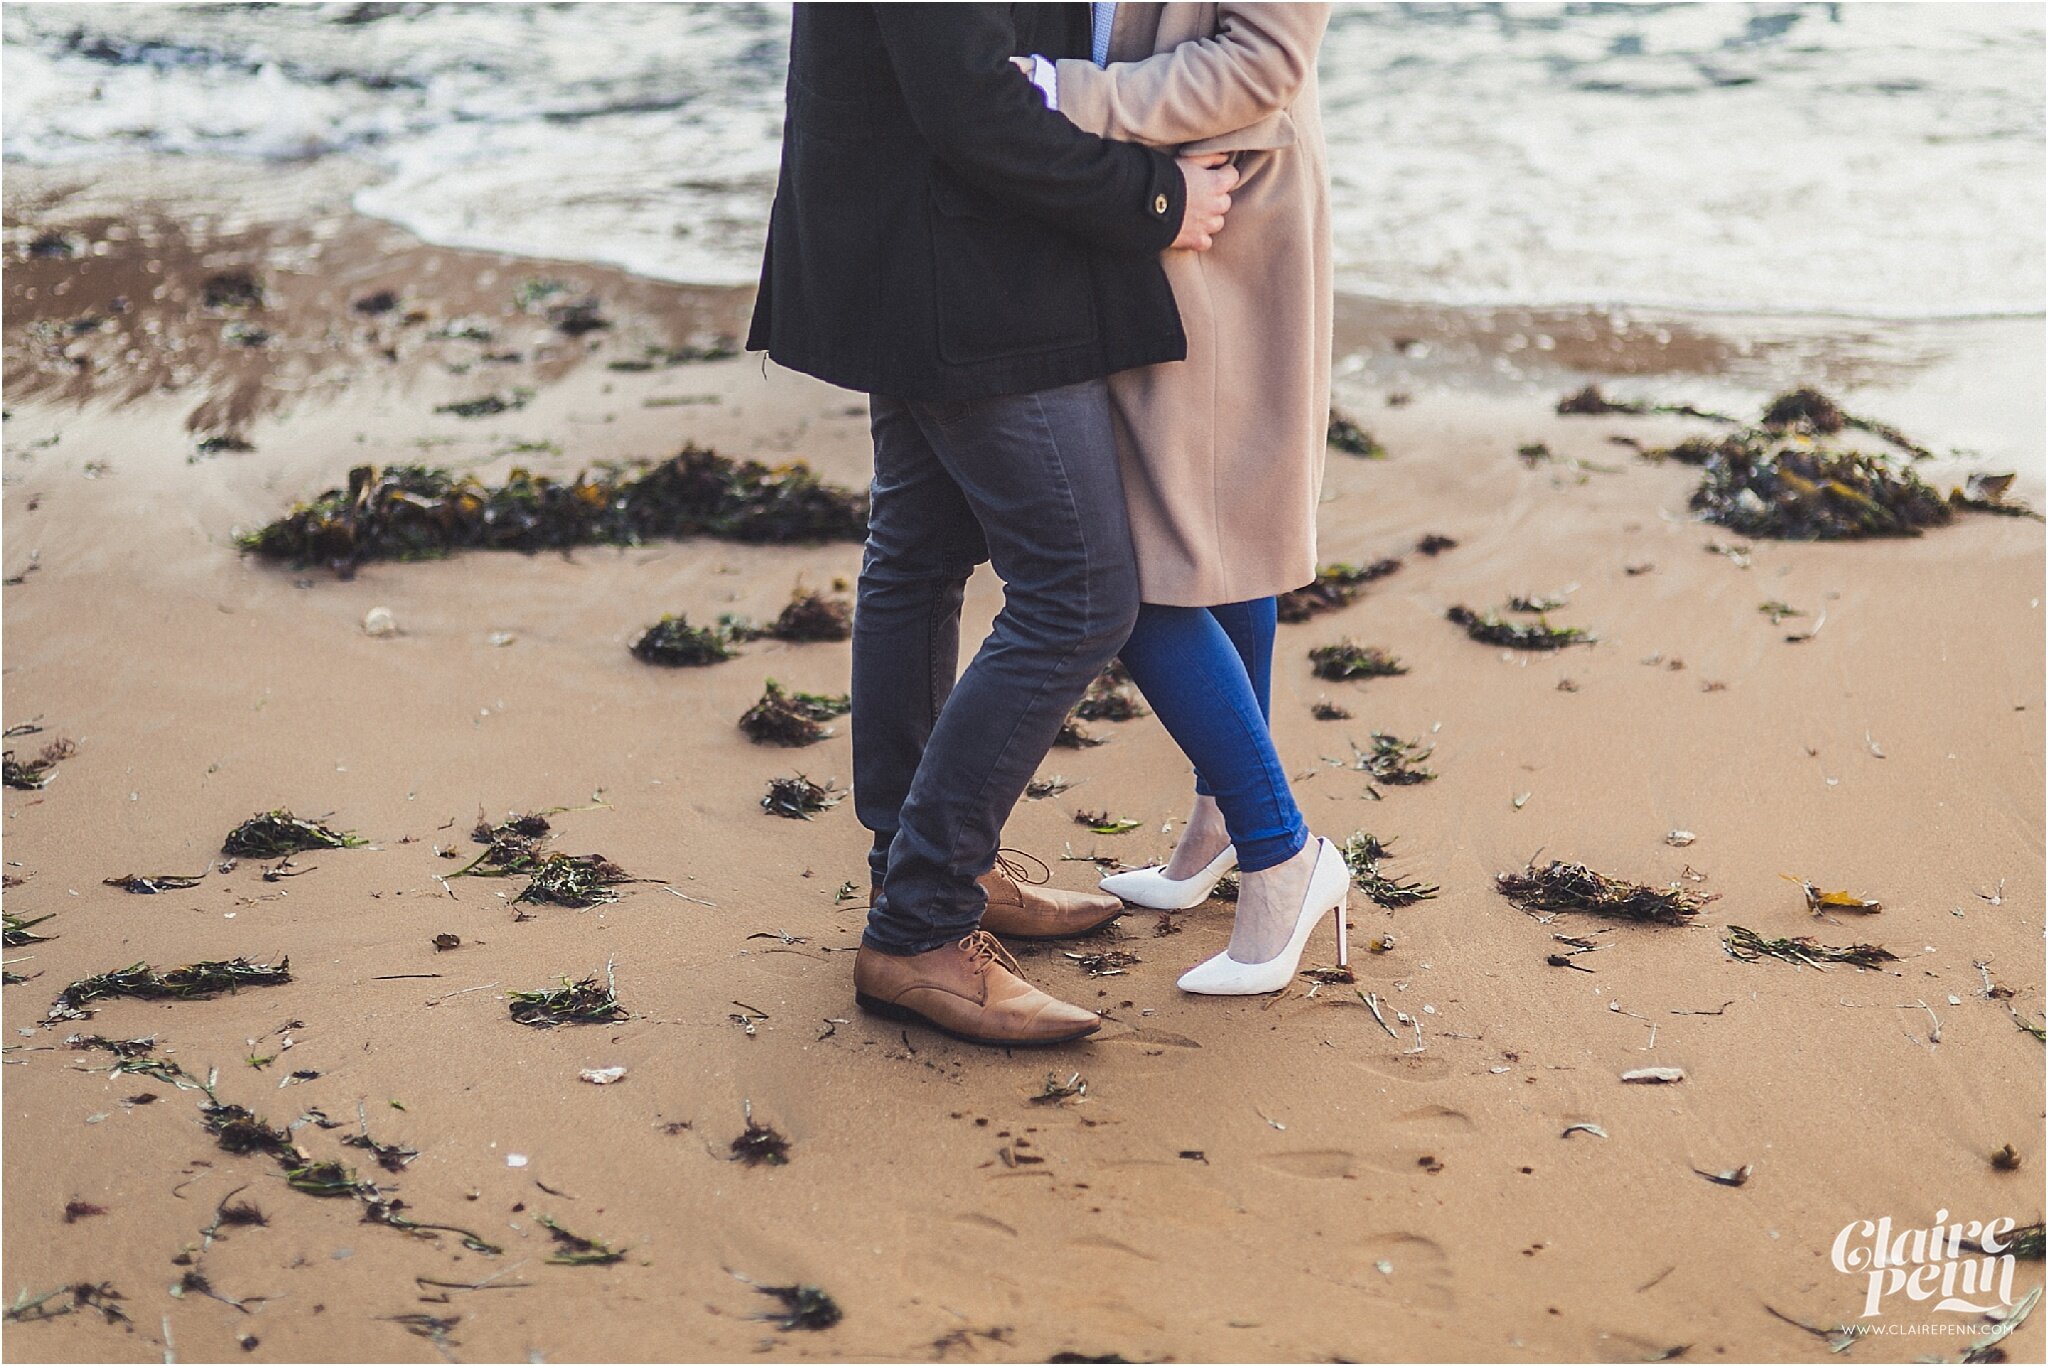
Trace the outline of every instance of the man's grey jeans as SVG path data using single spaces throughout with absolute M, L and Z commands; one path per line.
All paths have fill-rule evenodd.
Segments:
M 914 955 L 959 939 L 977 927 L 986 899 L 974 880 L 992 867 L 1002 825 L 1053 742 L 1070 707 L 1128 638 L 1138 606 L 1136 571 L 1113 441 L 1106 384 L 1099 380 L 1036 393 L 961 401 L 911 401 L 871 396 L 874 466 L 871 511 L 853 630 L 852 728 L 855 808 L 874 838 L 870 869 L 879 888 L 862 943 L 883 952 Z M 989 636 L 957 683 L 960 611 L 966 580 L 987 559 L 1005 584 L 1005 602 Z

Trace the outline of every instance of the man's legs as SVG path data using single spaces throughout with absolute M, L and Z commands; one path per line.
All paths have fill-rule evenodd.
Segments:
M 912 562 L 944 563 L 935 548 L 958 527 L 915 526 L 871 532 L 860 609 L 867 610 L 867 576 L 876 573 L 884 620 L 864 655 L 856 616 L 856 689 L 862 689 L 861 660 L 876 691 L 865 694 L 881 724 L 872 755 L 880 775 L 874 803 L 886 803 L 909 736 L 943 700 L 900 808 L 883 882 L 862 942 L 885 953 L 916 955 L 962 937 L 977 927 L 985 898 L 974 880 L 993 865 L 1000 829 L 1073 704 L 1126 639 L 1137 611 L 1136 575 L 1103 381 L 1093 381 L 1039 393 L 968 401 L 890 403 L 876 398 L 877 468 L 900 464 L 882 445 L 912 438 L 897 421 L 901 409 L 958 492 L 1005 587 L 1005 604 L 982 648 L 947 697 L 931 683 L 946 630 L 926 630 L 931 647 L 898 663 L 880 657 L 888 642 L 909 640 L 908 611 L 919 603 L 936 613 L 943 604 L 957 641 L 958 582 L 942 573 L 925 581 L 939 585 L 890 605 L 889 593 Z M 878 696 L 891 669 L 922 691 L 908 700 Z M 862 822 L 880 833 L 887 819 L 861 802 Z M 857 691 L 853 734 L 861 747 L 863 691 Z M 856 787 L 864 772 L 857 752 Z
M 979 523 L 960 489 L 924 437 L 906 402 L 878 395 L 870 399 L 875 464 L 869 522 L 852 636 L 852 728 L 855 811 L 874 838 L 869 858 L 871 884 L 881 884 L 903 806 L 938 715 L 952 689 L 958 668 L 959 618 L 964 588 L 976 565 L 989 557 Z

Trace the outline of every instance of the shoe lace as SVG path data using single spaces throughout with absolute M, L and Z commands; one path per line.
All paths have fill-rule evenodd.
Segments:
M 1050 882 L 1050 866 L 1035 856 L 1018 849 L 1000 848 L 996 852 L 995 867 L 1016 883 L 1023 885 L 1044 885 Z M 1036 867 L 1035 874 L 1022 860 Z
M 979 971 L 984 971 L 991 965 L 998 965 L 1019 976 L 1023 976 L 1021 966 L 991 933 L 977 929 L 958 941 L 959 947 L 968 953 Z

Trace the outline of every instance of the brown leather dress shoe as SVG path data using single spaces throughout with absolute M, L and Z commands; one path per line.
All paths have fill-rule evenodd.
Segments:
M 1100 928 L 1126 911 L 1123 902 L 1115 896 L 1098 892 L 1074 892 L 1025 881 L 1014 864 L 1004 860 L 977 881 L 987 894 L 987 904 L 980 927 L 1006 938 L 1033 940 L 1078 936 Z
M 1042 869 L 1034 879 L 1021 864 L 999 853 L 997 865 L 978 880 L 988 899 L 979 928 L 1009 939 L 1038 940 L 1080 936 L 1100 928 L 1128 909 L 1118 897 L 1104 893 L 1067 891 L 1044 885 L 1048 873 Z M 880 887 L 872 884 L 870 906 L 879 899 Z
M 991 935 L 978 930 L 959 941 L 918 955 L 889 955 L 862 945 L 853 964 L 857 1003 L 865 1010 L 888 1018 L 926 1023 L 965 1041 L 1001 1046 L 1032 1046 L 1071 1042 L 1096 1032 L 1102 1021 L 1092 1012 L 1052 997 L 1022 979 L 1015 963 Z

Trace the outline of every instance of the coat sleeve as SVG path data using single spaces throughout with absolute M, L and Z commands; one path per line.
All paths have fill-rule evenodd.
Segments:
M 1311 3 L 1219 4 L 1217 33 L 1136 62 L 1118 62 L 1101 69 L 1086 60 L 1064 59 L 1056 63 L 1060 111 L 1080 127 L 1104 137 L 1162 147 L 1176 147 L 1236 132 L 1290 107 L 1312 72 L 1331 6 Z
M 1011 62 L 1017 37 L 1007 4 L 886 4 L 873 6 L 880 33 L 913 122 L 940 161 L 973 189 L 1020 213 L 1113 250 L 1150 255 L 1165 250 L 1180 233 L 1186 188 L 1175 159 L 1166 153 L 1089 133 L 1047 107 L 1035 87 Z

